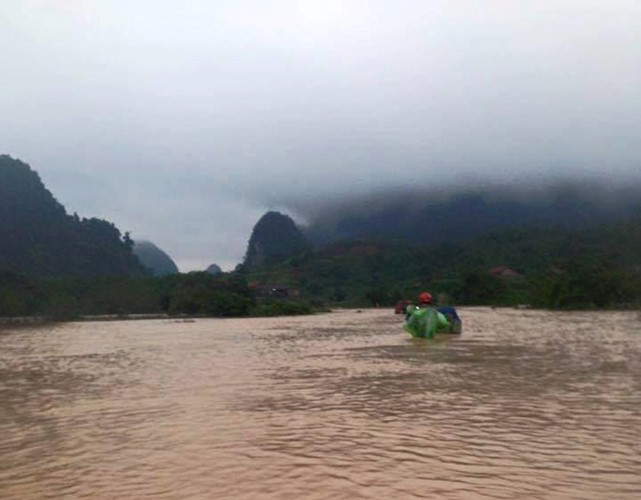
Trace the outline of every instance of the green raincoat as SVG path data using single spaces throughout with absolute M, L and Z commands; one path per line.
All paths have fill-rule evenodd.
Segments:
M 408 311 L 408 315 L 403 328 L 414 337 L 427 338 L 433 338 L 438 331 L 447 330 L 450 325 L 446 317 L 435 309 L 430 307 L 424 308 L 415 307 L 413 311 Z

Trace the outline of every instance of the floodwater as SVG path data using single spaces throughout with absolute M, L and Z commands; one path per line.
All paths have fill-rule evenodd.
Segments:
M 170 320 L 76 323 L 37 327 L 0 327 L 0 499 L 82 498 L 197 498 L 264 499 L 539 498 L 613 499 L 641 498 L 641 323 L 638 312 L 564 313 L 482 308 L 461 309 L 464 326 L 463 336 L 441 335 L 435 340 L 412 339 L 400 329 L 400 318 L 387 310 L 338 312 L 299 318 Z

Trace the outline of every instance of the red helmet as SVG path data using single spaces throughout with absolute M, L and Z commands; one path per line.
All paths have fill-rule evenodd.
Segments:
M 432 304 L 433 300 L 432 295 L 428 292 L 421 292 L 419 296 L 419 303 L 422 304 Z

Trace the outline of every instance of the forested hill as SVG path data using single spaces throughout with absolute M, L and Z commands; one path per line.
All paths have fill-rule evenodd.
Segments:
M 270 211 L 263 215 L 254 227 L 249 241 L 244 261 L 244 266 L 249 269 L 276 262 L 304 251 L 310 247 L 310 245 L 294 222 L 289 216 L 276 212 Z
M 38 174 L 25 163 L 6 155 L 0 155 L 0 270 L 42 276 L 143 275 L 145 270 L 132 252 L 133 243 L 126 234 L 123 238 L 120 232 L 112 223 L 96 218 L 80 218 L 76 215 L 68 215 L 65 209 L 44 186 Z
M 398 240 L 394 242 L 343 241 L 321 246 L 280 262 L 253 271 L 247 276 L 250 282 L 277 284 L 297 289 L 303 299 L 350 305 L 370 304 L 389 305 L 403 298 L 415 298 L 419 290 L 426 289 L 438 294 L 445 293 L 454 304 L 530 305 L 554 308 L 628 307 L 641 304 L 641 218 L 637 217 L 626 221 L 578 230 L 559 227 L 545 229 L 527 228 L 498 231 L 463 243 L 443 243 L 435 245 L 414 245 Z

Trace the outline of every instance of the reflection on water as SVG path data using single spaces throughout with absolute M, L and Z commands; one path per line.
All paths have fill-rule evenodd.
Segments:
M 303 318 L 85 323 L 2 330 L 0 338 L 0 498 L 278 498 L 641 498 L 641 327 L 637 313 L 555 313 L 477 308 L 461 310 L 466 330 L 462 336 L 443 335 L 432 341 L 411 338 L 400 329 L 399 318 L 388 311 L 342 312 Z

